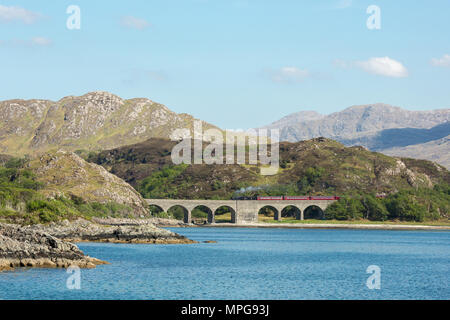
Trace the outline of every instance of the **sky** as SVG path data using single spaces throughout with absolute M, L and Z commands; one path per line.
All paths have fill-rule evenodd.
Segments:
M 0 1 L 0 100 L 20 98 L 57 100 L 70 95 L 81 95 L 93 91 L 107 91 L 125 98 L 144 97 L 163 104 L 178 113 L 187 113 L 225 129 L 243 129 L 267 125 L 291 113 L 308 110 L 326 114 L 340 111 L 350 106 L 381 102 L 413 110 L 450 108 L 450 1 L 360 0 L 132 0 L 125 1 L 83 0 L 50 0 Z M 79 7 L 79 21 L 73 10 L 67 11 L 70 6 Z

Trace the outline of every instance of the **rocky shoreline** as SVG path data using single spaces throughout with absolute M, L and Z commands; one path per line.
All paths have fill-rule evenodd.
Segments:
M 94 268 L 98 265 L 107 264 L 107 262 L 87 256 L 74 244 L 58 239 L 46 233 L 32 230 L 28 228 L 16 225 L 0 224 L 0 271 L 11 270 L 18 267 L 58 268 L 67 268 L 70 266 L 77 266 L 81 268 Z
M 118 226 L 130 226 L 147 225 L 151 224 L 157 227 L 186 227 L 190 225 L 183 222 L 183 221 L 172 219 L 157 218 L 153 217 L 153 218 L 138 219 L 120 218 L 93 218 L 92 221 L 97 224 L 103 225 Z
M 70 222 L 66 220 L 58 223 L 52 223 L 48 225 L 34 225 L 26 228 L 34 231 L 45 232 L 59 239 L 71 242 L 93 242 L 151 244 L 191 244 L 196 242 L 185 237 L 167 230 L 159 228 L 145 220 L 139 223 L 140 220 L 126 219 L 112 219 L 103 221 L 103 223 L 98 223 L 98 219 L 92 222 L 82 219 Z
M 81 268 L 94 268 L 98 265 L 107 264 L 107 262 L 87 256 L 73 243 L 78 242 L 132 243 L 137 244 L 192 244 L 197 242 L 167 230 L 158 228 L 149 221 L 145 220 L 119 219 L 109 219 L 100 221 L 100 223 L 80 219 L 75 221 L 64 221 L 47 225 L 41 225 L 23 226 L 0 223 L 0 271 L 7 271 L 22 267 L 39 268 L 67 268 L 71 266 L 77 266 Z

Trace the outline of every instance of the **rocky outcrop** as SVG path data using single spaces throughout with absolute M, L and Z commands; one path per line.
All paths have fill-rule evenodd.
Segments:
M 41 231 L 15 225 L 0 224 L 0 271 L 9 270 L 18 267 L 66 268 L 73 266 L 77 266 L 81 268 L 94 268 L 98 265 L 102 264 L 106 264 L 106 262 L 86 256 L 76 245 L 56 238 L 46 233 Z
M 145 98 L 141 98 L 126 100 L 107 92 L 93 92 L 80 96 L 72 96 L 66 97 L 56 102 L 47 100 L 12 100 L 0 102 L 0 153 L 12 154 L 17 156 L 44 152 L 57 148 L 73 151 L 82 149 L 87 150 L 104 150 L 141 142 L 154 137 L 160 137 L 169 138 L 174 130 L 180 128 L 192 128 L 194 118 L 187 114 L 178 114 L 170 110 L 165 106 Z M 204 123 L 204 128 L 213 128 L 210 124 Z
M 80 219 L 73 222 L 65 221 L 48 225 L 36 225 L 27 227 L 28 230 L 40 232 L 45 232 L 57 238 L 72 242 L 98 242 L 121 243 L 135 243 L 158 244 L 188 244 L 196 242 L 185 237 L 164 229 L 160 229 L 149 223 L 143 224 L 130 224 L 113 225 L 99 224 Z
M 71 266 L 77 266 L 81 268 L 93 268 L 106 262 L 86 256 L 73 242 L 137 243 L 144 244 L 191 244 L 196 242 L 173 232 L 155 227 L 149 220 L 115 219 L 107 222 L 117 224 L 111 225 L 106 224 L 107 220 L 100 220 L 102 224 L 80 219 L 76 221 L 64 221 L 47 225 L 22 226 L 6 224 L 0 224 L 0 272 L 20 267 L 55 268 L 67 268 Z
M 120 226 L 131 226 L 148 225 L 150 224 L 161 227 L 184 227 L 189 225 L 180 220 L 159 218 L 152 217 L 147 219 L 138 219 L 116 218 L 93 218 L 92 221 L 96 223 L 101 225 Z
M 65 196 L 67 197 L 76 196 L 88 202 L 111 203 L 112 202 L 129 206 L 132 209 L 129 214 L 136 216 L 144 216 L 148 215 L 147 206 L 140 194 L 128 184 L 99 165 L 87 162 L 72 152 L 58 151 L 59 152 L 45 154 L 30 162 L 28 166 L 36 175 L 38 181 L 43 183 L 45 187 L 39 191 L 48 197 Z

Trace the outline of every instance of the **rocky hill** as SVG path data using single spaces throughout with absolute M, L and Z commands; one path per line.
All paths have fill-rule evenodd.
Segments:
M 281 167 L 279 173 L 273 176 L 260 176 L 258 167 L 247 165 L 183 165 L 175 166 L 171 163 L 170 152 L 175 142 L 153 139 L 135 145 L 102 152 L 89 158 L 90 162 L 95 162 L 130 183 L 147 197 L 176 198 L 216 198 L 229 199 L 234 193 L 251 190 L 261 193 L 275 194 L 280 193 L 297 195 L 302 194 L 345 194 L 355 192 L 391 193 L 402 189 L 423 187 L 430 188 L 437 183 L 450 181 L 450 174 L 445 168 L 429 161 L 393 158 L 379 153 L 369 151 L 361 147 L 347 147 L 330 139 L 321 138 L 295 143 L 284 142 L 280 144 L 280 155 Z
M 354 139 L 388 129 L 408 128 L 425 129 L 429 129 L 443 123 L 450 121 L 450 109 L 446 109 L 430 111 L 409 111 L 401 108 L 383 104 L 375 104 L 371 105 L 353 106 L 341 111 L 325 116 L 316 115 L 315 117 L 311 117 L 311 111 L 307 111 L 290 115 L 266 127 L 267 128 L 277 128 L 281 130 L 280 138 L 283 141 L 295 142 L 320 137 L 325 137 L 337 140 L 348 139 Z M 301 116 L 304 112 L 305 116 Z
M 157 191 L 160 197 L 194 198 L 228 198 L 233 191 L 241 188 L 245 183 L 256 182 L 258 178 L 254 171 L 260 171 L 256 167 L 252 169 L 237 165 L 184 165 L 174 166 L 171 157 L 171 150 L 178 143 L 164 139 L 150 139 L 144 142 L 98 153 L 89 157 L 88 161 L 101 165 L 139 190 L 143 180 L 153 175 L 160 176 L 155 179 L 168 182 L 161 185 L 164 190 Z
M 278 129 L 290 127 L 296 127 L 298 124 L 307 122 L 320 120 L 326 117 L 326 116 L 319 113 L 315 111 L 304 111 L 300 112 L 297 112 L 284 117 L 268 126 L 264 128 L 276 128 Z M 286 133 L 284 133 L 282 141 L 289 141 L 289 135 Z
M 73 96 L 66 97 L 56 102 L 47 100 L 12 100 L 0 102 L 0 153 L 20 156 L 26 154 L 33 154 L 55 149 L 62 149 L 73 151 L 80 149 L 91 150 L 101 150 L 118 147 L 144 141 L 153 137 L 162 137 L 169 138 L 173 130 L 179 128 L 191 128 L 194 118 L 187 114 L 176 114 L 163 105 L 144 98 L 126 100 L 107 92 L 92 92 L 79 97 Z M 209 128 L 214 126 L 204 123 L 204 128 Z
M 323 136 L 340 142 L 347 146 L 361 145 L 371 150 L 385 153 L 391 155 L 415 157 L 436 161 L 448 168 L 443 151 L 448 150 L 450 146 L 442 147 L 442 141 L 438 143 L 440 147 L 434 147 L 437 143 L 431 143 L 426 146 L 426 153 L 415 154 L 401 149 L 408 146 L 412 146 L 440 140 L 450 134 L 450 109 L 427 111 L 410 111 L 384 104 L 375 104 L 371 105 L 353 106 L 342 111 L 325 116 L 312 111 L 299 112 L 289 115 L 265 128 L 280 128 L 280 136 L 282 141 L 295 142 Z M 417 150 L 409 147 L 405 150 Z
M 67 151 L 60 151 L 53 153 L 46 153 L 36 158 L 12 158 L 5 163 L 0 165 L 0 222 L 20 224 L 28 224 L 47 223 L 67 219 L 72 220 L 82 218 L 91 219 L 95 217 L 109 218 L 108 217 L 126 218 L 145 217 L 149 215 L 148 207 L 140 195 L 135 189 L 118 177 L 106 171 L 103 167 L 87 162 L 75 154 Z
M 28 163 L 27 167 L 35 173 L 37 182 L 43 183 L 43 187 L 40 192 L 49 198 L 62 197 L 73 198 L 74 196 L 88 202 L 107 203 L 116 203 L 125 205 L 133 208 L 133 215 L 147 215 L 146 204 L 138 192 L 127 183 L 98 165 L 87 162 L 72 152 L 58 151 L 58 152 L 44 154 Z

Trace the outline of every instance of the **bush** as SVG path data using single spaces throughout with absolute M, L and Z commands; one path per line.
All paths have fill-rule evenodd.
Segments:
M 11 169 L 12 168 L 17 169 L 21 168 L 28 162 L 28 158 L 26 157 L 22 158 L 13 158 L 7 161 L 4 166 Z
M 325 211 L 325 219 L 330 220 L 353 220 L 360 219 L 364 217 L 364 209 L 365 209 L 360 200 L 347 197 L 343 197 L 338 201 L 329 206 Z
M 60 220 L 59 219 L 58 215 L 54 212 L 53 212 L 48 209 L 40 209 L 39 212 L 39 218 L 41 223 L 47 223 L 52 222 Z
M 396 219 L 403 221 L 413 221 L 420 222 L 424 221 L 425 215 L 425 208 L 418 204 L 415 199 L 404 192 L 400 192 L 387 198 L 386 201 L 386 207 L 389 212 L 389 219 L 395 220 Z
M 142 181 L 138 187 L 138 190 L 144 198 L 151 198 L 155 199 L 162 198 L 175 198 L 178 192 L 177 186 L 171 186 L 171 182 L 184 172 L 188 165 L 177 165 L 175 166 L 166 166 L 161 170 L 154 173 L 150 176 L 146 178 Z M 181 189 L 184 186 L 180 186 Z
M 385 221 L 388 219 L 389 213 L 384 205 L 383 201 L 381 200 L 376 199 L 373 195 L 368 195 L 363 198 L 362 203 L 364 207 L 364 218 L 365 218 L 372 221 Z
M 172 215 L 170 215 L 170 214 L 163 211 L 156 213 L 152 213 L 152 216 L 156 218 L 167 219 L 172 219 Z M 177 219 L 180 220 L 184 220 L 182 219 Z
M 180 207 L 176 207 L 171 210 L 171 216 L 175 219 L 180 220 L 184 220 L 184 210 Z
M 321 167 L 311 167 L 307 169 L 306 170 L 304 176 L 298 181 L 297 182 L 297 187 L 298 191 L 304 194 L 311 192 L 311 191 L 317 182 L 323 175 L 325 173 L 325 169 Z
M 44 209 L 46 209 L 52 211 L 58 211 L 58 210 L 57 206 L 49 201 L 45 200 L 34 200 L 27 203 L 27 211 L 30 212 L 38 211 Z
M 17 213 L 17 212 L 11 209 L 7 208 L 0 208 L 0 217 L 6 217 L 4 218 L 12 217 L 18 214 Z

